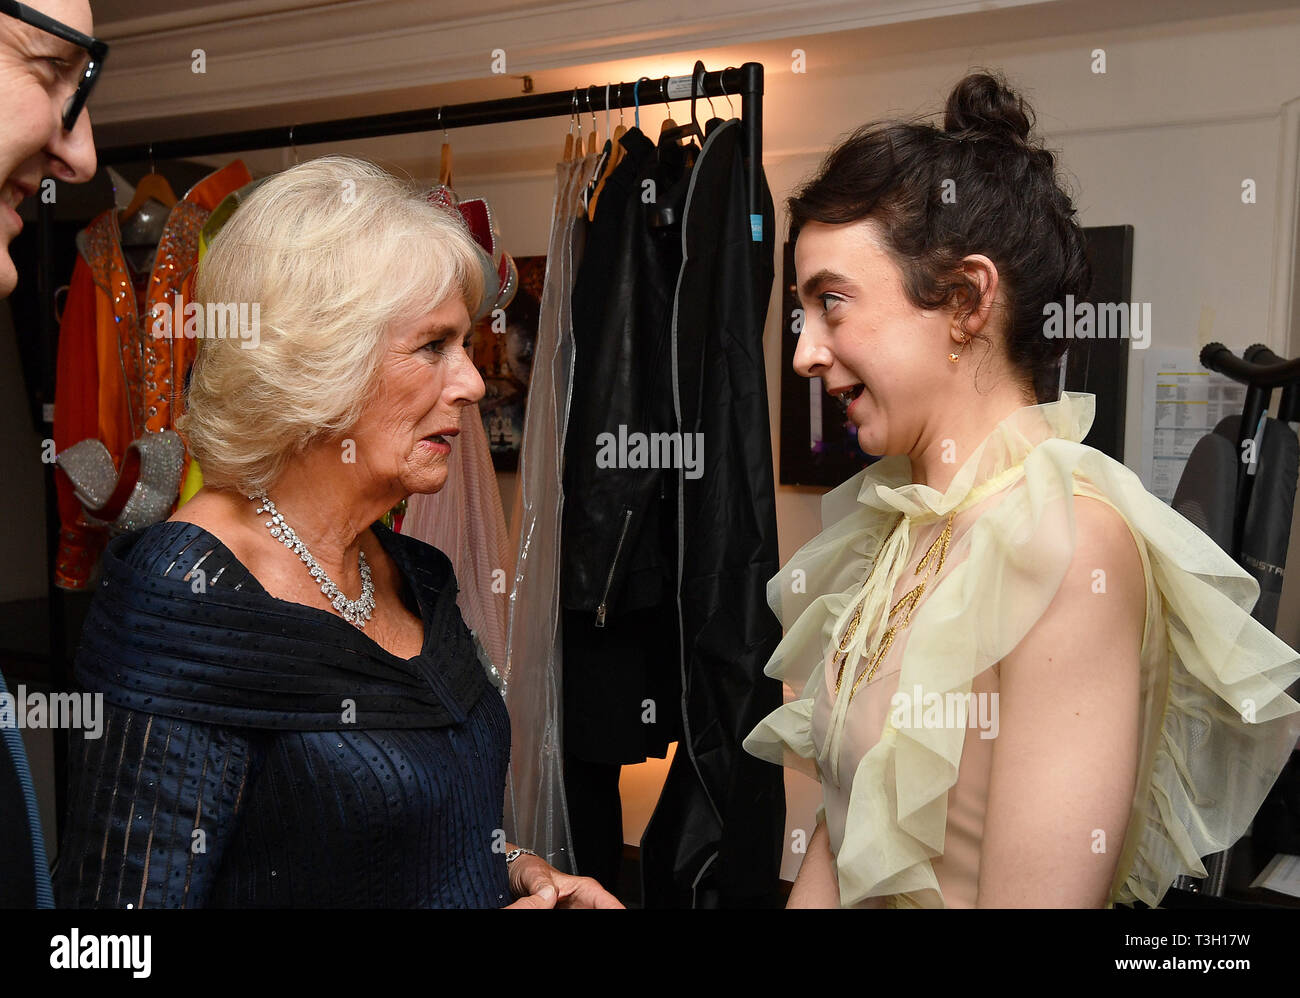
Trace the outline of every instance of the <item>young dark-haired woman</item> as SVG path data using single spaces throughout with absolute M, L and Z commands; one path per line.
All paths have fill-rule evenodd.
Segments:
M 1204 535 L 1148 492 L 1124 466 L 1082 443 L 1094 416 L 1094 396 L 1057 392 L 1063 341 L 1044 332 L 1045 305 L 1087 294 L 1090 275 L 1075 209 L 1056 181 L 1054 157 L 1031 139 L 1032 111 L 1000 78 L 978 73 L 962 80 L 949 97 L 943 126 L 898 122 L 864 126 L 831 153 L 817 176 L 789 201 L 799 293 L 806 315 L 794 366 L 846 403 L 863 451 L 887 456 L 825 497 L 824 531 L 801 549 L 768 587 L 787 633 L 767 669 L 801 696 L 768 716 L 745 741 L 752 754 L 800 769 L 823 783 L 823 802 L 790 906 L 955 907 L 1158 905 L 1176 875 L 1205 873 L 1200 859 L 1240 838 L 1297 741 L 1300 706 L 1283 692 L 1300 673 L 1297 654 L 1248 616 L 1258 585 Z

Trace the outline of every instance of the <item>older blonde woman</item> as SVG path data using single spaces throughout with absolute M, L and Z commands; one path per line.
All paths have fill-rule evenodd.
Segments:
M 327 156 L 265 181 L 222 229 L 199 270 L 198 305 L 244 306 L 254 328 L 205 329 L 180 428 L 204 472 L 205 486 L 169 520 L 113 540 L 78 655 L 76 676 L 110 703 L 104 739 L 80 742 L 71 763 L 69 820 L 56 881 L 62 905 L 502 907 L 605 906 L 619 905 L 592 880 L 567 876 L 504 840 L 502 814 L 510 730 L 505 707 L 456 606 L 457 583 L 445 555 L 376 521 L 407 495 L 441 489 L 463 409 L 484 393 L 466 342 L 484 285 L 473 242 L 458 220 L 365 161 Z

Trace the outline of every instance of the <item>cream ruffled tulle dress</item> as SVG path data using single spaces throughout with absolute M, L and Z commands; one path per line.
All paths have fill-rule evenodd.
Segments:
M 1206 875 L 1200 857 L 1223 850 L 1244 833 L 1300 736 L 1300 706 L 1283 692 L 1300 674 L 1300 657 L 1249 615 L 1259 585 L 1197 528 L 1148 492 L 1126 467 L 1081 442 L 1092 424 L 1096 404 L 1092 395 L 1067 393 L 1057 402 L 1022 408 L 1007 418 L 961 466 L 946 492 L 910 483 L 907 457 L 885 458 L 829 493 L 823 500 L 824 528 L 768 584 L 768 600 L 787 632 L 765 670 L 800 695 L 763 719 L 743 743 L 749 753 L 819 778 L 842 906 L 975 907 L 987 790 L 996 737 L 990 737 L 1001 663 L 1049 606 L 1074 555 L 1076 496 L 1100 499 L 1122 514 L 1137 542 L 1146 580 L 1146 620 L 1141 652 L 1140 754 L 1131 816 L 1107 904 L 1141 901 L 1155 907 L 1178 874 Z M 941 540 L 952 516 L 946 554 Z M 965 719 L 951 704 L 971 707 Z

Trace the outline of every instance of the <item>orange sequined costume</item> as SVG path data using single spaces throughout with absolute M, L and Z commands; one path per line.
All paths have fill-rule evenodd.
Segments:
M 78 235 L 78 254 L 60 327 L 55 402 L 54 441 L 59 452 L 89 437 L 102 441 L 120 470 L 127 446 L 137 437 L 171 428 L 182 410 L 184 377 L 197 349 L 196 339 L 153 337 L 151 319 L 166 302 L 175 314 L 177 292 L 190 302 L 201 228 L 215 207 L 230 193 L 253 180 L 244 162 L 237 160 L 201 180 L 175 205 L 168 218 L 146 281 L 129 269 L 122 248 L 116 209 L 102 213 Z M 106 527 L 88 521 L 66 475 L 56 474 L 61 529 L 54 584 L 68 590 L 85 590 L 109 534 Z

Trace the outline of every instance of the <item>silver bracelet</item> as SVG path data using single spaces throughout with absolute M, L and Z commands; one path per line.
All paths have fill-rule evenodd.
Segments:
M 518 847 L 506 853 L 506 861 L 507 865 L 511 864 L 522 855 L 538 856 L 535 852 L 529 849 Z

